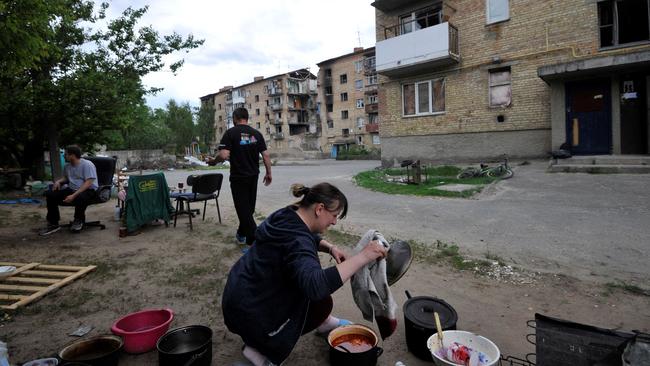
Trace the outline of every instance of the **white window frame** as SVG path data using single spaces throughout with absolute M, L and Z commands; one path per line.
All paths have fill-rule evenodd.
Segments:
M 372 134 L 372 143 L 375 145 L 380 145 L 381 143 L 380 139 L 380 135 L 378 134 Z
M 510 3 L 509 5 L 510 0 L 486 0 L 485 5 L 486 3 L 486 24 L 492 24 L 508 20 L 510 19 Z M 494 17 L 494 19 L 490 13 L 490 3 L 492 2 L 496 2 L 505 3 L 506 5 L 506 13 L 504 16 L 500 17 Z
M 378 80 L 377 74 L 375 73 L 376 74 L 368 75 L 366 78 L 366 86 L 375 85 L 377 84 Z
M 368 95 L 367 105 L 368 104 L 374 104 L 378 103 L 378 95 L 376 94 L 371 94 L 373 95 Z
M 365 107 L 364 99 L 362 98 L 358 99 L 356 99 L 356 108 L 360 109 Z
M 356 73 L 361 73 L 363 70 L 363 60 L 359 60 L 354 62 L 355 68 Z
M 364 117 L 357 117 L 356 124 L 357 122 L 357 127 L 359 128 L 363 128 L 364 124 L 365 126 L 365 121 Z
M 425 80 L 421 81 L 407 82 L 402 84 L 401 87 L 402 100 L 401 113 L 403 117 L 414 117 L 428 115 L 437 115 L 446 113 L 446 95 L 445 96 L 445 110 L 441 111 L 437 111 L 433 112 L 434 99 L 433 98 L 433 82 L 435 81 L 442 80 L 443 85 L 447 84 L 445 78 L 437 78 L 435 79 Z M 404 114 L 404 86 L 410 84 L 414 84 L 415 101 L 415 114 Z M 429 110 L 424 112 L 419 110 L 419 90 L 418 85 L 423 84 L 428 82 L 429 106 Z M 442 88 L 444 89 L 446 94 L 446 88 Z

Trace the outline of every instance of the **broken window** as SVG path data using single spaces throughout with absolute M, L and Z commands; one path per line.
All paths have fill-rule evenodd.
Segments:
M 328 120 L 327 123 L 328 128 L 330 128 L 330 129 L 334 127 L 334 125 L 333 120 Z
M 326 111 L 329 112 L 333 112 L 333 104 L 326 104 Z
M 490 24 L 510 19 L 509 18 L 509 0 L 486 0 L 486 16 L 487 24 Z
M 332 70 L 330 69 L 325 69 L 325 77 L 331 77 L 332 75 Z
M 348 99 L 348 93 L 346 92 L 340 94 L 340 100 L 343 101 L 347 101 Z
M 328 95 L 332 94 L 332 87 L 330 86 L 326 86 L 325 89 L 325 94 Z
M 402 86 L 403 92 L 403 115 L 406 116 L 428 114 L 440 112 L 444 112 L 445 108 L 445 86 L 444 79 L 437 79 L 405 84 Z
M 373 74 L 366 77 L 366 85 L 372 85 L 377 84 L 377 74 Z
M 342 134 L 344 137 L 348 137 L 349 135 L 349 129 L 345 128 L 347 129 L 342 129 Z
M 341 74 L 340 77 L 340 84 L 344 84 L 347 83 L 347 74 Z
M 376 104 L 378 96 L 375 94 L 371 95 L 368 95 L 368 98 L 367 103 L 370 104 Z
M 364 108 L 364 99 L 356 99 L 356 108 Z
M 506 68 L 502 68 L 489 71 L 489 103 L 490 107 L 502 107 L 509 106 L 512 102 L 511 79 L 511 72 L 510 67 Z
M 363 87 L 363 80 L 355 80 L 355 89 L 357 90 L 361 90 Z
M 341 110 L 341 118 L 344 119 L 348 119 L 348 115 L 349 115 L 347 110 L 343 110 L 342 112 Z
M 600 47 L 607 47 L 650 40 L 650 9 L 649 0 L 622 0 L 614 1 L 613 0 L 598 2 L 598 8 L 600 35 Z
M 402 15 L 399 17 L 400 23 L 400 28 L 399 30 L 400 34 L 405 34 L 432 26 L 441 23 L 441 17 L 442 9 L 440 5 L 423 8 L 407 14 Z
M 259 95 L 255 95 L 255 102 L 259 102 Z
M 256 115 L 258 115 L 259 117 L 260 113 L 260 109 L 256 109 Z
M 357 126 L 358 128 L 362 128 L 365 124 L 365 121 L 363 117 L 357 117 Z

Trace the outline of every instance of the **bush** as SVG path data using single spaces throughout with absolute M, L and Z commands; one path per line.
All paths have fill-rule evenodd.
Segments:
M 352 146 L 347 150 L 343 150 L 338 152 L 336 159 L 339 160 L 379 160 L 381 157 L 381 153 L 379 149 L 373 148 L 367 149 L 363 147 L 357 146 Z

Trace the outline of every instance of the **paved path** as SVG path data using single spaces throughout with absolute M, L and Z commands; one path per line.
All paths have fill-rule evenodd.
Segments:
M 387 236 L 432 243 L 436 240 L 457 243 L 463 252 L 481 258 L 488 252 L 530 269 L 563 273 L 604 282 L 620 279 L 642 285 L 650 279 L 648 266 L 650 235 L 650 175 L 598 175 L 563 173 L 545 173 L 546 161 L 524 166 L 515 166 L 515 177 L 490 187 L 474 199 L 427 198 L 379 193 L 357 187 L 352 181 L 352 176 L 358 172 L 378 167 L 379 161 L 340 161 L 324 160 L 275 166 L 273 170 L 274 182 L 269 188 L 260 184 L 258 191 L 258 212 L 266 215 L 294 200 L 289 193 L 290 184 L 296 182 L 312 184 L 325 180 L 338 186 L 347 196 L 350 203 L 349 216 L 337 225 L 338 229 L 360 233 L 370 228 L 377 228 Z M 226 171 L 222 171 L 226 175 L 222 197 L 222 211 L 229 215 L 234 215 Z M 166 172 L 170 185 L 186 178 L 187 171 Z

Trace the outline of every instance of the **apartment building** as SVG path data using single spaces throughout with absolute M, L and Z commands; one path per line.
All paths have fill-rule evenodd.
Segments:
M 249 125 L 259 130 L 264 136 L 270 153 L 275 156 L 303 157 L 307 154 L 320 153 L 320 122 L 317 110 L 317 77 L 306 69 L 299 69 L 287 73 L 265 78 L 261 76 L 255 77 L 253 82 L 237 86 L 227 86 L 222 88 L 216 93 L 201 97 L 201 103 L 213 102 L 215 110 L 215 128 L 218 141 L 228 128 L 233 126 L 232 112 L 239 107 L 245 107 L 249 112 Z
M 647 154 L 649 142 L 650 28 L 650 6 L 648 0 L 615 0 L 593 1 L 571 0 L 527 1 L 492 0 L 454 0 L 432 1 L 410 0 L 376 0 L 372 5 L 376 10 L 376 68 L 379 75 L 379 117 L 381 121 L 382 163 L 387 167 L 407 158 L 434 161 L 485 160 L 507 154 L 512 157 L 540 157 L 566 143 L 575 154 Z
M 374 47 L 366 49 L 359 47 L 350 53 L 320 62 L 318 75 L 319 89 L 320 117 L 322 124 L 321 149 L 335 158 L 339 151 L 348 149 L 352 146 L 367 148 L 380 146 L 379 128 L 377 75 L 375 69 L 375 52 Z

